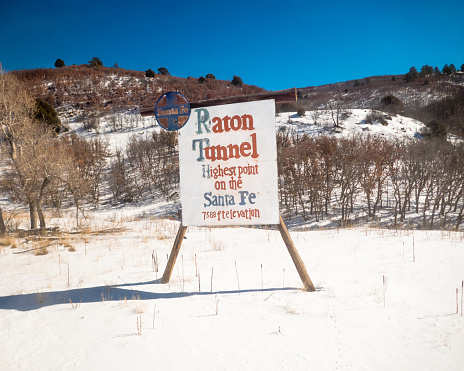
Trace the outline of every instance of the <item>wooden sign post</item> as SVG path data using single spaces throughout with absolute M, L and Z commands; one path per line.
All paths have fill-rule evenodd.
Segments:
M 165 284 L 169 281 L 188 226 L 277 225 L 279 230 L 302 281 L 306 291 L 315 291 L 303 262 L 292 240 L 279 211 L 277 180 L 277 154 L 275 136 L 275 102 L 296 101 L 296 89 L 290 89 L 285 91 L 257 94 L 251 96 L 233 97 L 209 101 L 191 102 L 192 113 L 189 121 L 179 133 L 179 147 L 182 214 L 182 220 L 161 282 Z M 141 110 L 144 115 L 148 115 L 148 110 Z

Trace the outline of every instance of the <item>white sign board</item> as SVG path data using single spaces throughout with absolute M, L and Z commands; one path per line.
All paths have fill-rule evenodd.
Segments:
M 253 102 L 249 102 L 193 109 L 188 122 L 179 132 L 180 183 L 181 187 L 182 220 L 183 226 L 215 226 L 238 225 L 279 224 L 279 205 L 278 198 L 276 137 L 275 130 L 275 103 L 272 99 Z

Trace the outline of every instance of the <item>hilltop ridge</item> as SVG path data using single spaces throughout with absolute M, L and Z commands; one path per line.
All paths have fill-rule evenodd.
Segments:
M 27 88 L 33 96 L 47 100 L 61 114 L 72 109 L 78 115 L 99 114 L 140 107 L 153 106 L 161 95 L 170 91 L 178 91 L 193 101 L 210 99 L 264 92 L 264 89 L 239 82 L 235 84 L 229 81 L 215 79 L 213 75 L 207 78 L 182 78 L 168 75 L 158 74 L 147 77 L 146 72 L 104 67 L 90 67 L 86 65 L 70 66 L 52 69 L 39 69 L 15 71 L 13 73 L 26 84 Z
M 168 91 L 178 91 L 183 94 L 191 101 L 214 99 L 265 92 L 263 88 L 242 83 L 240 77 L 237 85 L 234 81 L 216 80 L 212 74 L 197 78 L 192 77 L 184 78 L 160 74 L 154 74 L 147 78 L 147 72 L 128 70 L 122 68 L 94 67 L 82 65 L 45 69 L 20 70 L 12 72 L 24 82 L 33 96 L 44 99 L 54 106 L 61 117 L 100 117 L 110 113 L 153 106 L 159 96 Z M 318 86 L 298 87 L 298 103 L 278 104 L 277 111 L 282 112 L 295 112 L 299 109 L 306 111 L 327 110 L 372 109 L 395 114 L 400 113 L 405 116 L 427 123 L 433 120 L 439 120 L 454 134 L 464 137 L 464 73 L 457 72 L 453 74 L 433 74 L 417 78 L 413 81 L 406 81 L 405 75 L 372 76 L 360 79 Z M 399 105 L 386 107 L 381 100 L 386 96 L 395 97 Z

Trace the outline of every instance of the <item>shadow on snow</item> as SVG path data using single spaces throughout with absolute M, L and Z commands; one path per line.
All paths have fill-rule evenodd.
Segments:
M 160 279 L 157 280 L 139 283 L 134 283 L 109 286 L 103 286 L 65 290 L 61 291 L 48 292 L 24 294 L 4 296 L 0 297 L 0 309 L 9 310 L 27 311 L 36 310 L 48 306 L 64 304 L 70 304 L 70 300 L 75 305 L 81 303 L 93 303 L 107 301 L 134 300 L 173 299 L 199 295 L 234 294 L 252 292 L 264 292 L 298 290 L 300 289 L 289 287 L 283 288 L 249 289 L 241 290 L 233 290 L 206 292 L 168 292 L 164 293 L 133 290 L 134 286 L 161 284 Z

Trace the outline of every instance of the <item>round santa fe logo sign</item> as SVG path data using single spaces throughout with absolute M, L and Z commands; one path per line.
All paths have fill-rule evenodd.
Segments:
M 177 92 L 169 92 L 162 95 L 159 99 L 155 107 L 155 116 L 160 126 L 169 131 L 177 131 L 185 125 L 189 118 L 191 110 L 189 103 L 183 95 Z

